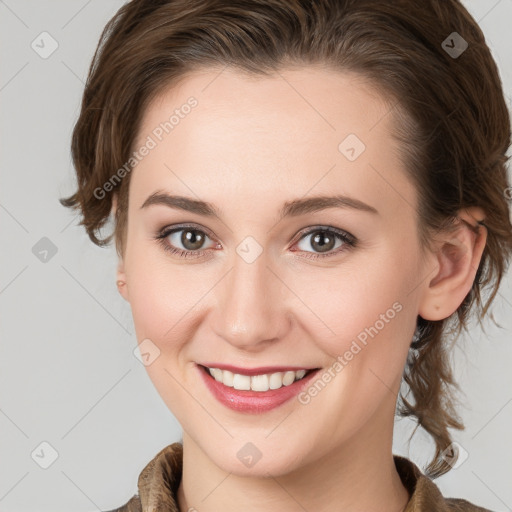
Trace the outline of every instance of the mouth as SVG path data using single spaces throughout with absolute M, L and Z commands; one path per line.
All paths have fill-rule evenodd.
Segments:
M 244 391 L 266 392 L 270 390 L 275 390 L 292 384 L 303 379 L 312 372 L 319 369 L 304 369 L 294 370 L 290 369 L 279 371 L 264 371 L 267 369 L 257 369 L 247 370 L 241 369 L 237 371 L 232 371 L 215 367 L 211 367 L 199 365 L 203 370 L 216 381 L 228 387 L 234 388 L 235 390 Z
M 231 409 L 240 412 L 263 413 L 281 405 L 297 395 L 318 372 L 321 368 L 314 368 L 310 369 L 289 367 L 278 372 L 275 367 L 269 372 L 269 367 L 256 369 L 236 369 L 245 373 L 238 373 L 230 370 L 218 368 L 219 364 L 214 367 L 197 364 L 200 374 L 208 389 L 219 402 Z M 236 367 L 230 367 L 233 371 Z

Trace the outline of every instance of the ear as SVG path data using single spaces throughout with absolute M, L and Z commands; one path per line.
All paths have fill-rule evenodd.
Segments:
M 441 235 L 434 258 L 436 269 L 435 275 L 430 281 L 421 298 L 418 314 L 426 320 L 441 320 L 447 318 L 455 312 L 469 292 L 473 284 L 487 239 L 487 228 L 477 223 L 485 218 L 482 208 L 472 207 L 460 211 L 458 215 L 459 220 L 459 227 L 457 231 Z M 478 230 L 478 234 L 474 232 L 470 226 Z
M 118 290 L 121 295 L 125 300 L 129 302 L 128 289 L 128 285 L 124 268 L 124 261 L 120 258 L 119 258 L 116 275 L 117 284 Z
M 118 262 L 116 276 L 116 281 L 119 292 L 124 299 L 129 302 L 128 293 L 128 287 L 124 265 L 124 261 L 122 257 L 118 256 Z M 117 194 L 113 194 L 112 201 L 111 215 L 115 218 L 115 214 L 117 209 Z

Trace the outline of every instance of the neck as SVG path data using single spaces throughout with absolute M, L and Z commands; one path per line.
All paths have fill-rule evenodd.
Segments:
M 233 512 L 241 510 L 252 512 L 264 510 L 268 512 L 295 512 L 299 510 L 314 510 L 320 512 L 353 512 L 363 510 L 370 512 L 403 512 L 410 497 L 396 470 L 392 453 L 392 438 L 393 422 L 371 421 L 340 446 L 309 464 L 285 474 L 263 477 L 247 477 L 225 472 L 214 463 L 194 440 L 184 432 L 183 439 L 183 475 L 178 491 L 179 512 L 199 510 L 203 512 Z

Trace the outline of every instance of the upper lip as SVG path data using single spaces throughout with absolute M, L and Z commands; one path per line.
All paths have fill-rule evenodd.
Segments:
M 265 374 L 280 372 L 292 371 L 307 370 L 305 371 L 316 369 L 316 368 L 296 366 L 267 366 L 252 368 L 245 368 L 219 363 L 197 363 L 203 366 L 210 368 L 217 368 L 223 370 L 231 371 L 233 373 L 250 376 L 254 375 Z

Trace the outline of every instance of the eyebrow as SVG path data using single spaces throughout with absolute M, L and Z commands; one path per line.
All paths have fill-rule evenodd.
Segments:
M 333 196 L 317 196 L 306 198 L 296 199 L 291 201 L 285 202 L 279 213 L 279 220 L 288 217 L 293 217 L 316 212 L 331 208 L 347 208 L 379 215 L 379 212 L 373 207 L 357 199 L 342 195 L 337 195 Z M 174 195 L 170 195 L 161 191 L 157 191 L 149 196 L 144 202 L 140 208 L 143 209 L 153 205 L 163 205 L 175 209 L 183 210 L 189 212 L 208 217 L 222 217 L 222 212 L 211 203 L 182 196 Z

